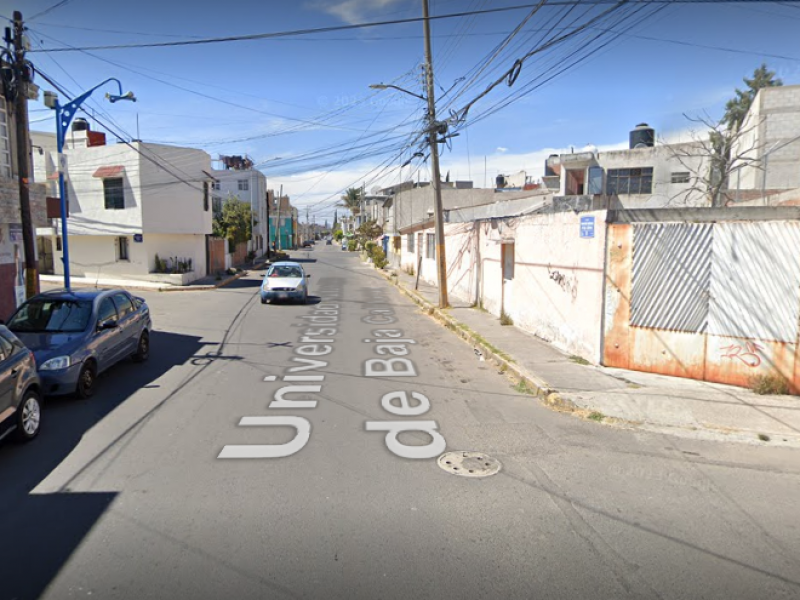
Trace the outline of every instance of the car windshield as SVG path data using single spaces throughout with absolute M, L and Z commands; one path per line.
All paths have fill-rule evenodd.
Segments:
M 80 332 L 86 330 L 92 311 L 92 303 L 88 301 L 83 301 L 67 299 L 32 299 L 24 304 L 8 323 L 8 328 L 15 332 L 45 332 L 49 333 L 66 332 Z
M 301 278 L 303 275 L 301 269 L 297 267 L 287 266 L 275 266 L 268 272 L 268 277 L 273 278 Z

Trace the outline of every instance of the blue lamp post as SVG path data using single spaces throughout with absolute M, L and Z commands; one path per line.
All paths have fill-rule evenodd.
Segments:
M 115 78 L 109 78 L 63 106 L 58 101 L 58 96 L 53 92 L 44 92 L 44 102 L 46 106 L 55 110 L 56 116 L 57 150 L 59 163 L 58 167 L 62 244 L 62 260 L 64 272 L 64 285 L 66 289 L 70 290 L 70 275 L 67 219 L 63 148 L 67 131 L 79 107 L 95 90 L 109 82 L 113 81 L 117 83 L 119 90 L 119 95 L 106 94 L 106 98 L 112 103 L 121 100 L 137 101 L 132 91 L 123 95 L 121 82 Z

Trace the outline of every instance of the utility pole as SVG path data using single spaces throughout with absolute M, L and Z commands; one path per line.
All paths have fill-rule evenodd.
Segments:
M 449 306 L 447 284 L 447 275 L 443 221 L 443 208 L 441 194 L 440 172 L 438 146 L 439 125 L 436 121 L 435 106 L 433 67 L 429 15 L 428 0 L 422 0 L 425 47 L 426 77 L 426 94 L 428 106 L 428 136 L 429 136 L 434 198 L 435 236 L 439 299 L 439 308 L 445 308 Z
M 266 254 L 267 262 L 271 261 L 270 260 L 270 254 L 271 250 L 270 245 L 270 231 L 271 227 L 270 216 L 270 194 L 268 189 L 266 189 L 266 219 L 267 225 L 266 248 Z
M 35 241 L 30 206 L 30 158 L 27 96 L 31 70 L 25 59 L 25 45 L 23 20 L 21 12 L 15 10 L 13 14 L 14 76 L 14 104 L 16 128 L 17 160 L 19 187 L 20 210 L 22 225 L 23 245 L 25 257 L 25 277 L 26 299 L 38 293 L 39 289 L 38 267 L 35 252 Z

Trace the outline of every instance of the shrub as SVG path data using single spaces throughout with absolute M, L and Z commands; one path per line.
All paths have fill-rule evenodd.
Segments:
M 348 251 L 353 252 L 357 250 L 357 241 L 352 239 L 348 241 Z
M 367 241 L 365 244 L 365 249 L 371 258 L 373 250 L 377 247 L 377 244 L 373 241 Z
M 500 321 L 501 325 L 506 326 L 514 325 L 513 319 L 504 311 L 501 312 Z
M 388 263 L 384 252 L 382 247 L 376 245 L 372 250 L 371 255 L 375 267 L 379 269 L 383 269 Z
M 784 377 L 778 374 L 769 374 L 765 375 L 757 375 L 751 378 L 751 388 L 756 394 L 763 395 L 774 394 L 781 395 L 785 395 L 789 394 L 790 390 L 788 382 Z

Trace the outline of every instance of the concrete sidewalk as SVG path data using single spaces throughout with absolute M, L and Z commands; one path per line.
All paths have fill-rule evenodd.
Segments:
M 520 387 L 540 397 L 544 403 L 555 409 L 600 422 L 623 427 L 643 429 L 693 438 L 800 447 L 800 398 L 795 396 L 759 396 L 748 389 L 688 379 L 582 364 L 544 341 L 513 326 L 502 326 L 496 316 L 451 298 L 452 307 L 440 312 L 438 308 L 438 287 L 420 281 L 418 290 L 414 289 L 416 279 L 399 269 L 383 273 L 426 311 L 473 346 L 478 360 L 491 360 L 498 364 L 500 370 L 523 382 Z
M 210 275 L 200 278 L 185 285 L 174 285 L 161 282 L 154 282 L 142 280 L 107 277 L 95 278 L 71 277 L 70 282 L 71 286 L 82 287 L 115 287 L 133 290 L 147 290 L 167 292 L 172 291 L 199 291 L 216 289 L 227 285 L 247 274 L 247 269 L 254 270 L 265 269 L 267 262 L 265 254 L 251 262 L 236 266 L 243 272 L 232 275 L 225 275 L 218 279 L 216 275 Z M 63 275 L 40 275 L 40 282 L 48 288 L 59 287 L 63 282 Z

